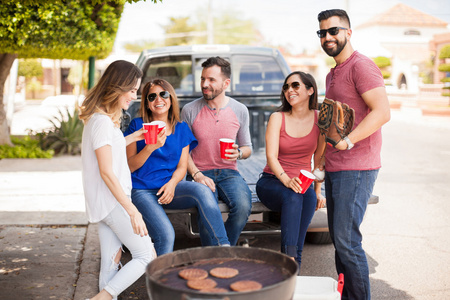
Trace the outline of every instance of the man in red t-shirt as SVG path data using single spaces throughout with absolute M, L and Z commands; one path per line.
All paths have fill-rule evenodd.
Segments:
M 326 79 L 326 97 L 347 104 L 355 110 L 355 123 L 354 130 L 336 145 L 334 150 L 330 145 L 326 151 L 325 168 L 326 172 L 325 181 L 329 230 L 335 249 L 335 256 L 337 272 L 344 274 L 345 282 L 342 299 L 370 299 L 370 288 L 368 263 L 361 243 L 362 235 L 359 229 L 381 165 L 380 155 L 381 145 L 381 126 L 390 120 L 390 110 L 383 79 L 380 71 L 373 61 L 353 49 L 350 42 L 352 34 L 349 17 L 344 10 L 334 9 L 320 12 L 318 18 L 320 29 L 317 33 L 324 51 L 335 60 L 336 66 L 332 68 Z

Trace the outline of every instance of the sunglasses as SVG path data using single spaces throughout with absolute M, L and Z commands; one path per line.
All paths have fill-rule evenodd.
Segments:
M 149 102 L 154 102 L 157 97 L 157 93 L 150 93 L 152 94 L 148 94 L 147 97 L 146 97 Z M 159 94 L 160 97 L 164 99 L 168 99 L 170 97 L 170 93 L 166 91 L 161 91 Z
M 298 90 L 299 89 L 301 85 L 300 82 L 296 81 L 294 82 L 293 82 L 289 84 L 284 84 L 282 87 L 283 92 L 286 92 L 291 86 L 294 90 Z
M 326 37 L 327 33 L 327 31 L 330 35 L 334 36 L 338 34 L 339 34 L 340 29 L 344 30 L 348 30 L 348 28 L 340 27 L 330 27 L 332 28 L 318 30 L 317 33 L 317 34 L 319 38 L 323 38 Z

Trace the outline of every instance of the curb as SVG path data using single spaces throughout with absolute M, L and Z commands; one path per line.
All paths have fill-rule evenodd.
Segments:
M 99 289 L 100 252 L 100 248 L 98 238 L 98 225 L 90 223 L 88 226 L 82 254 L 80 258 L 79 275 L 75 285 L 75 290 L 73 300 L 82 300 L 89 299 L 97 294 Z
M 36 226 L 40 227 L 47 226 L 68 226 L 66 227 L 75 226 L 82 226 L 86 227 L 88 223 L 85 212 L 66 212 L 44 211 L 0 211 L 0 225 L 11 226 Z

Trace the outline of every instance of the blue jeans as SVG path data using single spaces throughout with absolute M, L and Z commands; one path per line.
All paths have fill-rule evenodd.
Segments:
M 208 235 L 209 246 L 214 245 L 222 245 L 229 244 L 219 208 L 213 194 L 209 188 L 201 184 L 188 181 L 180 181 L 177 185 L 175 189 L 174 197 L 171 203 L 164 205 L 158 204 L 158 196 L 156 196 L 157 190 L 132 189 L 131 199 L 134 204 L 142 215 L 150 235 L 154 243 L 158 256 L 173 251 L 175 236 L 175 231 L 164 209 L 183 209 L 196 207 L 199 213 L 200 218 L 205 228 L 205 234 Z
M 326 172 L 325 183 L 329 232 L 335 248 L 335 260 L 337 272 L 344 274 L 345 281 L 342 299 L 370 299 L 370 287 L 368 263 L 362 245 L 362 235 L 360 231 L 360 225 L 362 222 L 379 170 L 371 170 L 367 171 L 352 171 Z
M 203 174 L 213 180 L 216 186 L 215 197 L 216 195 L 216 202 L 219 199 L 226 203 L 229 208 L 228 218 L 225 223 L 225 227 L 230 245 L 235 246 L 241 233 L 246 224 L 251 211 L 251 192 L 243 177 L 240 175 L 238 171 L 230 169 L 211 169 L 213 170 L 202 171 Z M 206 235 L 201 233 L 205 230 L 203 222 L 199 222 L 199 228 L 202 245 L 205 245 L 209 243 Z
M 304 194 L 299 194 L 288 188 L 275 176 L 264 172 L 256 184 L 256 190 L 258 197 L 263 204 L 273 211 L 281 212 L 281 252 L 287 255 L 295 258 L 300 268 L 301 262 L 301 257 L 307 230 L 315 212 L 317 201 L 317 197 L 312 185 L 309 188 Z

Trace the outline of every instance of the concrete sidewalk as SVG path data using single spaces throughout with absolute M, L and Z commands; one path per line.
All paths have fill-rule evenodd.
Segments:
M 66 156 L 49 159 L 14 159 L 0 160 L 0 300 L 33 299 L 62 299 L 66 300 L 85 299 L 94 296 L 98 291 L 98 276 L 100 256 L 96 224 L 89 224 L 85 216 L 81 180 L 81 157 Z
M 88 223 L 85 213 L 85 208 L 81 174 L 81 156 L 63 156 L 50 159 L 0 159 L 0 299 L 5 300 L 55 299 L 68 300 L 84 300 L 98 294 L 98 279 L 100 267 L 100 248 L 97 229 L 97 224 Z M 142 277 L 121 294 L 118 299 L 149 299 L 146 290 L 145 276 Z M 123 252 L 121 263 L 126 264 L 131 258 L 130 252 Z
M 0 280 L 1 284 L 0 293 L 0 299 L 6 300 L 29 299 L 78 299 L 82 300 L 94 296 L 98 290 L 98 276 L 100 256 L 96 224 L 88 224 L 83 212 L 0 212 Z

